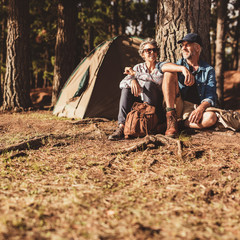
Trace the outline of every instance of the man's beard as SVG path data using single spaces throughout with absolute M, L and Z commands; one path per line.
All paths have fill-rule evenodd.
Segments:
M 188 53 L 186 54 L 187 53 L 183 54 L 183 58 L 189 60 L 191 60 L 193 55 L 191 54 L 193 53 Z

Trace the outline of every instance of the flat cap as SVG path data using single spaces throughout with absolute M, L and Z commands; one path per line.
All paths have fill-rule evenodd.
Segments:
M 202 46 L 202 42 L 201 38 L 198 34 L 194 33 L 188 33 L 187 35 L 182 38 L 182 39 L 177 42 L 178 43 L 182 43 L 184 41 L 193 42 L 197 43 L 201 46 Z

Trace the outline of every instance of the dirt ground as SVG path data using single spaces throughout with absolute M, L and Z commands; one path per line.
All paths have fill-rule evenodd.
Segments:
M 147 144 L 147 138 L 143 138 L 110 142 L 107 138 L 114 130 L 117 122 L 104 119 L 97 119 L 75 120 L 55 117 L 49 109 L 17 113 L 0 113 L 0 239 L 66 239 L 115 240 L 176 239 L 240 239 L 240 132 L 210 130 L 202 131 L 182 131 L 178 139 L 172 140 L 159 136 L 158 141 Z M 46 109 L 46 101 L 41 107 Z
M 182 142 L 181 155 L 179 149 L 178 141 L 160 141 L 158 145 L 151 144 L 136 151 L 128 151 L 132 148 L 146 139 L 125 140 L 114 142 L 108 142 L 107 137 L 115 128 L 117 122 L 101 119 L 82 121 L 55 118 L 49 111 L 36 111 L 36 112 L 5 114 L 0 114 L 0 146 L 2 154 L 0 156 L 0 239 L 184 239 L 240 239 L 240 133 L 211 131 L 195 132 L 182 132 L 178 140 Z

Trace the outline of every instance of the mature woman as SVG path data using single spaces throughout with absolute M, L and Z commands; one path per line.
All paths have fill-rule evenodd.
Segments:
M 157 62 L 158 54 L 158 48 L 157 44 L 155 40 L 150 38 L 146 38 L 141 44 L 139 50 L 139 55 L 143 58 L 145 62 L 136 65 L 132 68 L 130 67 L 126 67 L 124 73 L 128 75 L 120 82 L 121 94 L 119 107 L 118 122 L 118 127 L 114 133 L 109 136 L 109 140 L 118 140 L 124 138 L 124 127 L 127 114 L 131 111 L 132 106 L 134 102 L 146 102 L 150 105 L 155 106 L 157 114 L 161 122 L 161 115 L 164 116 L 164 114 L 161 114 L 162 110 L 161 108 L 162 104 L 162 89 L 163 74 L 161 71 L 161 67 L 165 62 Z

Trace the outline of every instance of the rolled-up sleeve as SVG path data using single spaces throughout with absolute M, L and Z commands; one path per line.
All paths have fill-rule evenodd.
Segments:
M 157 67 L 161 74 L 162 73 L 163 74 L 162 70 L 162 66 L 167 63 L 170 63 L 166 61 L 165 62 L 161 62 L 157 63 Z

